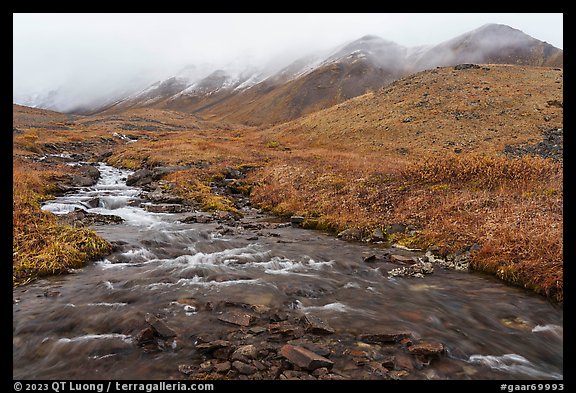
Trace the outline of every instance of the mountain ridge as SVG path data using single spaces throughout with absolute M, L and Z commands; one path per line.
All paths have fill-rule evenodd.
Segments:
M 180 111 L 197 115 L 208 120 L 217 120 L 254 126 L 277 124 L 305 115 L 388 85 L 394 81 L 425 69 L 467 63 L 519 64 L 524 65 L 563 67 L 563 51 L 507 25 L 495 24 L 486 24 L 477 28 L 435 45 L 406 47 L 378 36 L 369 34 L 352 41 L 344 43 L 330 50 L 301 57 L 275 72 L 254 68 L 247 70 L 214 69 L 211 73 L 191 72 L 197 77 L 177 75 L 158 81 L 139 91 L 104 106 L 80 110 L 80 114 L 112 114 L 135 108 L 151 108 Z M 195 72 L 193 64 L 190 69 Z

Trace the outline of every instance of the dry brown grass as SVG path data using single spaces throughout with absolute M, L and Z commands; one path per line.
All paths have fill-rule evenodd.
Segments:
M 111 251 L 111 245 L 91 230 L 60 225 L 53 214 L 40 209 L 40 201 L 49 198 L 50 186 L 50 179 L 62 173 L 57 169 L 48 170 L 39 166 L 14 158 L 13 163 L 13 285 L 21 285 L 43 275 L 66 273 L 68 269 L 81 267 L 88 261 L 93 260 L 107 254 Z
M 118 145 L 108 163 L 133 169 L 144 166 L 183 165 L 190 169 L 172 174 L 166 179 L 174 183 L 176 192 L 211 209 L 230 210 L 231 203 L 225 196 L 213 194 L 209 187 L 210 182 L 221 177 L 226 169 L 248 164 L 256 169 L 245 179 L 252 183 L 251 199 L 254 204 L 279 215 L 299 214 L 308 217 L 307 226 L 332 231 L 353 227 L 369 232 L 395 222 L 413 226 L 418 230 L 414 236 L 396 235 L 395 240 L 407 245 L 422 247 L 438 245 L 444 253 L 456 252 L 476 243 L 481 248 L 472 255 L 472 268 L 495 275 L 512 284 L 528 288 L 557 301 L 563 301 L 563 198 L 562 165 L 540 158 L 509 159 L 500 155 L 506 144 L 534 143 L 541 140 L 543 130 L 562 126 L 563 108 L 546 104 L 550 100 L 562 101 L 562 71 L 549 68 L 500 66 L 491 66 L 488 71 L 482 69 L 457 71 L 447 68 L 421 73 L 397 82 L 383 90 L 363 96 L 271 129 L 204 130 L 198 129 L 164 132 L 134 131 L 143 137 L 137 143 Z M 32 136 L 20 135 L 18 148 L 29 152 L 50 138 L 65 138 L 66 131 L 54 131 L 48 138 L 39 128 Z M 149 124 L 187 122 L 186 118 L 176 119 L 172 112 L 147 113 Z M 87 138 L 97 138 L 99 134 L 94 130 L 82 135 Z M 107 118 L 109 129 L 101 135 L 109 135 L 115 123 Z M 450 153 L 460 148 L 460 155 Z

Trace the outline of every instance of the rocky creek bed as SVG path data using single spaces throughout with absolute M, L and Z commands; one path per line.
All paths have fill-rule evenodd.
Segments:
M 286 223 L 251 208 L 245 199 L 242 218 L 227 212 L 205 213 L 169 194 L 150 170 L 149 181 L 134 181 L 135 174 L 100 164 L 85 165 L 95 169 L 82 170 L 88 180 L 62 186 L 62 196 L 44 206 L 72 225 L 91 225 L 115 246 L 113 254 L 66 276 L 48 278 L 14 290 L 13 313 L 13 377 L 17 379 L 53 378 L 140 379 L 563 379 L 563 309 L 531 293 L 508 287 L 494 279 L 453 269 L 465 270 L 465 256 L 448 262 L 429 253 L 377 243 L 351 242 L 299 227 L 297 219 Z

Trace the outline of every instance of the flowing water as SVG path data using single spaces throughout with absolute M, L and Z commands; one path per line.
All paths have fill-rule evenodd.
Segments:
M 96 226 L 97 232 L 117 245 L 113 255 L 64 276 L 43 279 L 13 290 L 13 378 L 18 379 L 78 378 L 83 379 L 162 379 L 183 378 L 177 366 L 197 358 L 192 337 L 199 332 L 216 332 L 228 328 L 210 312 L 200 312 L 196 304 L 216 304 L 229 301 L 311 313 L 326 321 L 335 331 L 352 335 L 383 330 L 409 331 L 416 338 L 440 340 L 446 348 L 444 360 L 412 373 L 415 378 L 429 378 L 433 368 L 435 377 L 462 379 L 563 379 L 563 310 L 540 297 L 481 275 L 444 270 L 436 266 L 434 273 L 423 278 L 388 278 L 386 271 L 398 266 L 387 263 L 370 264 L 363 261 L 362 256 L 384 250 L 376 245 L 346 242 L 316 231 L 266 224 L 271 218 L 252 210 L 237 224 L 233 235 L 223 235 L 218 223 L 180 223 L 185 214 L 150 213 L 136 203 L 142 190 L 125 184 L 128 172 L 100 164 L 101 178 L 97 184 L 47 203 L 44 208 L 59 214 L 81 207 L 95 213 L 118 215 L 125 220 L 122 224 Z M 145 313 L 160 315 L 179 337 L 169 350 L 149 352 L 134 344 L 135 335 L 143 326 Z M 98 207 L 87 209 L 87 202 L 96 197 L 100 198 Z M 194 299 L 192 305 L 178 299 Z

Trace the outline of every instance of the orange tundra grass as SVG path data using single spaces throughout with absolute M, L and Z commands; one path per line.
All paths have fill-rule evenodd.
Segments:
M 13 163 L 13 285 L 19 285 L 24 284 L 38 277 L 50 274 L 65 273 L 68 269 L 82 267 L 87 261 L 96 259 L 107 254 L 111 251 L 111 245 L 91 230 L 61 225 L 56 222 L 56 217 L 51 213 L 40 210 L 40 201 L 50 198 L 48 194 L 50 190 L 50 179 L 60 173 L 58 170 L 50 170 L 42 169 L 37 165 L 14 158 Z

